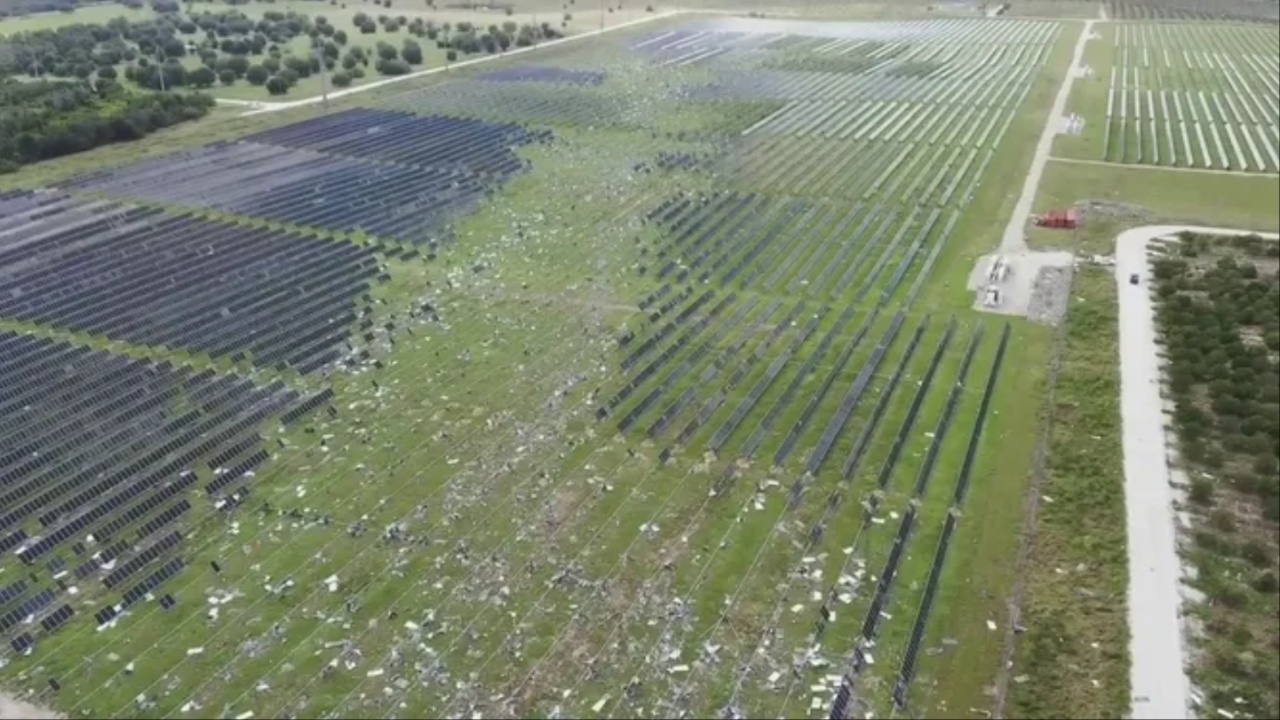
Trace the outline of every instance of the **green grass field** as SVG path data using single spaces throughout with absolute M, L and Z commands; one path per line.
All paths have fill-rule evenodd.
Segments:
M 378 255 L 390 279 L 374 290 L 375 326 L 395 319 L 397 330 L 354 345 L 371 351 L 383 366 L 308 377 L 0 317 L 0 326 L 142 357 L 163 358 L 307 389 L 332 387 L 333 403 L 287 429 L 271 421 L 259 429 L 272 456 L 252 480 L 250 501 L 228 514 L 193 492 L 177 550 L 187 569 L 101 629 L 92 614 L 119 596 L 90 575 L 69 598 L 77 617 L 0 666 L 4 690 L 78 716 L 701 716 L 824 716 L 858 646 L 874 658 L 855 677 L 851 714 L 953 716 L 1002 706 L 1032 716 L 1079 708 L 1112 717 L 1127 711 L 1123 546 L 1111 279 L 1083 273 L 1064 330 L 979 314 L 964 283 L 975 260 L 996 246 L 1082 25 L 1076 21 L 946 22 L 939 40 L 845 43 L 794 33 L 780 65 L 850 62 L 818 89 L 812 76 L 784 76 L 769 90 L 733 88 L 732 76 L 767 59 L 732 49 L 713 60 L 660 66 L 621 46 L 680 27 L 675 21 L 548 51 L 535 62 L 608 73 L 597 87 L 482 84 L 467 71 L 335 100 L 329 113 L 362 106 L 550 127 L 556 141 L 517 151 L 531 165 L 453 226 L 434 260 Z M 1050 162 L 1035 210 L 1091 199 L 1142 205 L 1150 216 L 1267 220 L 1268 179 Z M 1 188 L 50 186 L 88 169 L 116 166 L 319 116 L 319 107 L 245 117 L 225 109 L 146 139 L 37 165 L 0 180 Z M 1020 567 L 1026 504 L 1038 442 L 1050 448 L 1030 568 Z M 1111 221 L 1066 236 L 1031 234 L 1032 243 L 1103 248 Z M 888 60 L 881 78 L 917 89 L 916 100 L 878 95 L 861 71 Z M 925 83 L 922 57 L 944 70 L 990 62 L 961 81 Z M 315 229 L 200 207 L 206 218 L 299 231 Z M 1021 571 L 1028 583 L 1015 647 L 1009 599 Z M 0 578 L 46 574 L 5 554 Z M 730 88 L 726 97 L 677 94 L 715 79 Z M 992 695 L 1002 676 L 1019 675 L 1006 699 Z M 128 184 L 85 195 L 129 200 Z M 318 229 L 335 243 L 372 240 Z M 944 563 L 936 564 L 942 533 L 952 532 Z M 426 301 L 440 320 L 410 317 Z M 154 601 L 165 592 L 179 601 L 167 610 Z M 906 707 L 894 709 L 900 679 Z

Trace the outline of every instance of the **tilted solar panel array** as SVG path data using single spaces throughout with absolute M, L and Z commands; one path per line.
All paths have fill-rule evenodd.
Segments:
M 421 117 L 408 113 L 360 108 L 353 109 L 288 125 L 243 138 L 247 142 L 276 145 L 436 169 L 461 171 L 500 178 L 517 171 L 524 166 L 511 148 L 551 138 L 548 131 L 531 131 L 515 124 L 433 116 Z
M 234 143 L 220 143 L 150 159 L 124 167 L 87 174 L 68 182 L 66 188 L 91 190 L 115 197 L 136 198 L 197 206 L 346 233 L 358 232 L 415 244 L 439 241 L 453 216 L 470 209 L 494 187 L 527 165 L 513 151 L 518 146 L 550 138 L 548 131 L 530 131 L 515 125 L 355 108 L 270 130 Z
M 54 196 L 6 218 L 10 229 L 0 232 L 0 316 L 63 327 L 139 344 L 177 348 L 240 360 L 249 352 L 255 365 L 291 367 L 305 374 L 334 361 L 360 310 L 356 300 L 366 294 L 378 271 L 378 259 L 370 248 L 286 232 L 217 222 L 150 209 L 124 207 Z
M 580 85 L 600 85 L 606 80 L 606 74 L 600 71 L 576 70 L 551 66 L 531 65 L 518 65 L 478 75 L 474 78 L 479 81 L 496 82 L 538 82 Z
M 30 622 L 38 621 L 43 633 L 52 633 L 72 618 L 69 606 L 55 606 L 68 587 L 98 574 L 106 589 L 121 592 L 125 604 L 138 600 L 180 569 L 183 531 L 178 521 L 200 503 L 191 498 L 190 491 L 203 484 L 210 508 L 234 506 L 248 494 L 249 469 L 268 459 L 255 431 L 265 420 L 319 404 L 278 382 L 263 387 L 245 378 L 128 357 L 28 334 L 0 331 L 0 543 L 30 570 L 29 577 L 0 587 L 0 632 L 27 631 L 10 637 L 10 645 L 19 653 L 32 645 Z M 212 473 L 199 467 L 215 458 L 225 464 Z

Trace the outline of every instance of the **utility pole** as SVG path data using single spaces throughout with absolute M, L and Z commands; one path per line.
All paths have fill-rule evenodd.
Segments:
M 326 67 L 325 58 L 322 51 L 323 50 L 321 42 L 317 39 L 313 44 L 317 58 L 319 62 L 319 69 L 322 99 L 322 112 L 326 115 L 328 111 L 327 84 L 325 75 Z
M 158 72 L 160 87 L 160 92 L 165 92 L 165 66 L 167 62 L 167 55 L 162 47 L 159 50 L 159 60 L 160 58 Z
M 605 23 L 604 0 L 599 0 L 600 27 L 600 33 L 604 32 Z

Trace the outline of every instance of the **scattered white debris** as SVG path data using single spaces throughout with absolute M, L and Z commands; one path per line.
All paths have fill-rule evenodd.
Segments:
M 185 652 L 189 656 L 194 656 L 202 654 L 205 651 L 203 646 L 194 647 L 190 648 Z
M 805 605 L 798 603 L 794 605 L 790 609 L 793 614 L 797 614 L 803 611 Z
M 991 620 L 987 620 L 987 626 L 990 631 L 994 631 L 998 628 L 995 622 Z
M 689 671 L 689 666 L 685 664 L 682 664 L 671 667 L 669 670 L 669 674 L 678 674 L 685 673 Z
M 370 678 L 379 677 L 384 674 L 384 668 L 376 668 L 378 669 L 369 670 L 365 675 Z
M 610 698 L 610 697 L 607 693 L 597 701 L 592 707 L 592 712 L 599 713 L 604 707 Z

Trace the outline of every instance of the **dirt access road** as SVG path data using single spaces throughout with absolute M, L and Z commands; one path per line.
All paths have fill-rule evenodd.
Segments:
M 1129 577 L 1127 606 L 1130 632 L 1132 719 L 1194 718 L 1187 666 L 1185 626 L 1182 613 L 1184 568 L 1177 550 L 1177 469 L 1170 468 L 1164 404 L 1161 394 L 1161 371 L 1147 259 L 1148 247 L 1159 239 L 1187 230 L 1201 234 L 1238 235 L 1252 231 L 1173 225 L 1139 227 L 1122 232 L 1116 240 L 1115 267 L 1119 307 L 1119 348 L 1121 371 L 1121 403 Z M 1138 286 L 1129 281 L 1132 274 L 1140 276 Z M 1258 233 L 1264 237 L 1276 238 L 1276 234 Z
M 1036 252 L 1027 247 L 1025 237 L 1037 191 L 1056 136 L 1062 128 L 1065 108 L 1076 78 L 1084 74 L 1083 57 L 1087 42 L 1094 37 L 1094 20 L 1086 20 L 1074 46 L 1072 60 L 1058 89 L 1034 152 L 1023 185 L 996 252 L 979 258 L 966 285 L 975 293 L 974 310 L 1026 317 L 1036 322 L 1057 324 L 1065 313 L 1070 274 L 1074 259 L 1072 252 Z M 1006 277 L 990 280 L 989 274 L 999 258 L 1009 270 Z M 998 288 L 999 298 L 993 306 L 985 303 L 987 289 Z

